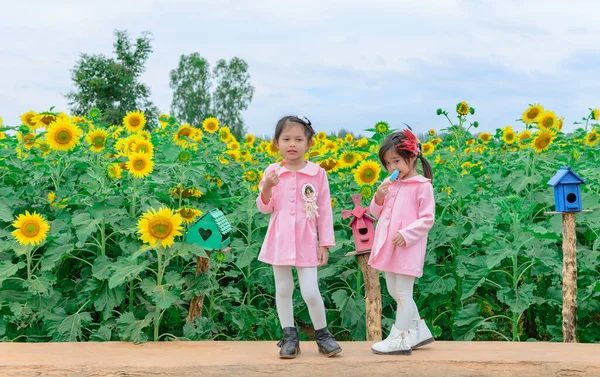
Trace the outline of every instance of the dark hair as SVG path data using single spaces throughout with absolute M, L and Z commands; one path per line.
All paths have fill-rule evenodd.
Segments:
M 274 138 L 276 140 L 278 140 L 284 130 L 289 123 L 296 123 L 302 125 L 304 128 L 304 133 L 309 143 L 315 134 L 315 132 L 310 121 L 306 117 L 300 116 L 285 116 L 278 121 L 276 126 Z
M 416 157 L 420 160 L 422 165 L 423 175 L 427 178 L 433 181 L 432 169 L 430 164 L 423 156 L 421 150 L 421 144 L 418 145 L 419 153 L 415 156 L 414 152 L 399 148 L 398 145 L 406 138 L 406 134 L 403 132 L 396 132 L 387 136 L 379 150 L 379 157 L 381 164 L 385 166 L 384 156 L 387 152 L 391 150 L 395 150 L 408 164 L 411 158 Z M 416 159 L 415 162 L 416 165 Z

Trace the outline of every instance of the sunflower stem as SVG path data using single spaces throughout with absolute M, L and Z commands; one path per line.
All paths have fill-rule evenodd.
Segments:
M 32 277 L 32 254 L 33 248 L 29 247 L 26 254 L 27 270 L 27 280 L 30 281 L 31 281 Z
M 105 255 L 106 253 L 106 234 L 105 219 L 103 216 L 101 224 L 101 255 Z
M 137 200 L 136 195 L 136 178 L 133 178 L 132 191 L 132 197 L 130 205 L 130 215 L 131 217 L 135 217 L 135 213 L 136 201 Z

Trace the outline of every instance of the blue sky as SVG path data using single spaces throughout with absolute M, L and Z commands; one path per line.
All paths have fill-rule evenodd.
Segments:
M 317 130 L 330 131 L 345 128 L 359 133 L 381 119 L 399 128 L 404 121 L 420 132 L 446 127 L 447 122 L 434 114 L 438 107 L 452 111 L 458 101 L 465 100 L 477 110 L 473 120 L 479 121 L 482 130 L 491 131 L 510 124 L 520 130 L 522 124 L 515 122 L 530 103 L 539 103 L 565 117 L 565 128 L 570 131 L 573 122 L 588 114 L 588 108 L 600 107 L 600 24 L 594 20 L 600 12 L 600 3 L 592 1 L 487 1 L 307 0 L 296 2 L 267 0 L 245 1 L 192 1 L 184 0 L 124 1 L 104 0 L 102 4 L 77 1 L 47 1 L 30 0 L 2 7 L 0 43 L 3 47 L 0 63 L 0 112 L 5 124 L 16 124 L 21 113 L 30 110 L 43 111 L 54 105 L 60 110 L 69 111 L 63 95 L 71 90 L 70 71 L 81 53 L 112 55 L 113 29 L 127 29 L 134 38 L 144 29 L 153 33 L 153 52 L 142 80 L 151 87 L 153 100 L 162 111 L 169 112 L 172 92 L 168 85 L 169 71 L 177 66 L 180 55 L 198 52 L 213 64 L 220 58 L 241 57 L 249 63 L 256 96 L 244 116 L 249 131 L 261 135 L 270 135 L 278 118 L 287 114 L 304 114 L 312 120 Z

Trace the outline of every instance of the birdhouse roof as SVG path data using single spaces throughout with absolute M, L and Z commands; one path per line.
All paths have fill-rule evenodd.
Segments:
M 552 186 L 556 186 L 559 184 L 585 184 L 586 182 L 568 167 L 563 165 L 559 170 L 548 182 L 547 184 Z
M 218 229 L 221 234 L 225 234 L 229 233 L 232 229 L 230 224 L 227 220 L 224 214 L 218 209 L 214 209 L 209 212 L 200 218 L 205 218 L 210 217 L 214 222 L 217 226 Z
M 363 219 L 367 219 L 373 222 L 375 222 L 377 219 L 371 215 L 369 214 L 364 214 L 363 217 Z M 353 215 L 348 225 L 351 226 L 352 226 L 353 222 L 357 220 L 357 217 Z

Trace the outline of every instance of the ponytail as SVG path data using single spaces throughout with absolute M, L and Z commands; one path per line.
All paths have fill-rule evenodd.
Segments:
M 422 166 L 423 174 L 426 178 L 430 179 L 433 183 L 433 179 L 432 168 L 428 161 L 425 159 L 421 153 L 419 153 L 418 157 L 421 162 Z

